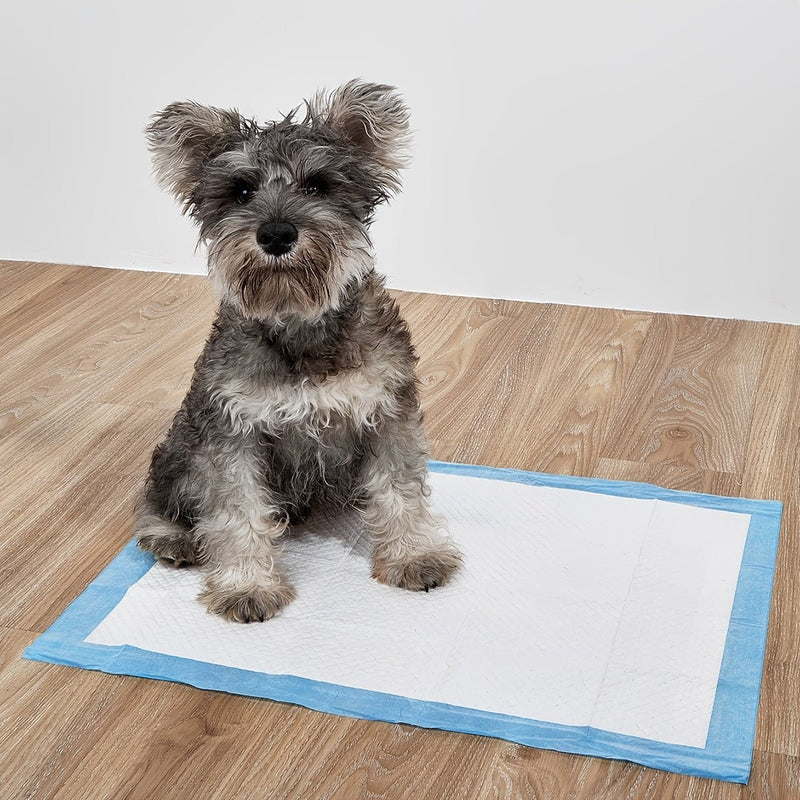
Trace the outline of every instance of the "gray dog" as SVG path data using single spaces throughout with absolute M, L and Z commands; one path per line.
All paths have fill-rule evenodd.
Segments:
M 408 137 L 408 111 L 393 87 L 351 81 L 328 96 L 320 94 L 306 104 L 301 122 L 294 114 L 262 127 L 237 113 L 186 102 L 173 103 L 154 117 L 147 130 L 159 182 L 174 193 L 198 224 L 209 253 L 209 273 L 222 299 L 209 339 L 197 362 L 191 386 L 165 440 L 155 449 L 146 486 L 137 507 L 137 534 L 140 545 L 170 565 L 200 565 L 206 574 L 201 598 L 209 610 L 238 623 L 269 619 L 295 597 L 278 564 L 280 538 L 313 510 L 334 511 L 352 507 L 361 511 L 373 545 L 373 576 L 384 584 L 425 591 L 444 583 L 459 566 L 460 555 L 429 513 L 425 444 L 414 369 L 416 360 L 407 327 L 374 268 L 368 229 L 375 207 L 397 190 Z

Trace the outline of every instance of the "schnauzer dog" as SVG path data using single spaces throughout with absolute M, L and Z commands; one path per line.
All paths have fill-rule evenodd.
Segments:
M 175 102 L 154 116 L 146 131 L 160 185 L 171 190 L 199 225 L 201 240 L 208 244 L 209 273 L 222 301 L 186 396 L 164 441 L 155 450 L 146 484 L 136 510 L 136 530 L 140 546 L 171 566 L 198 565 L 205 572 L 201 600 L 211 611 L 235 622 L 265 621 L 293 600 L 295 592 L 279 568 L 280 541 L 292 525 L 314 510 L 359 509 L 372 543 L 373 577 L 388 585 L 426 591 L 447 581 L 460 563 L 459 553 L 429 511 L 425 444 L 415 374 L 416 359 L 407 326 L 374 269 L 368 230 L 375 207 L 399 190 L 408 132 L 408 110 L 394 88 L 352 80 L 329 95 L 319 94 L 306 103 L 302 121 L 294 110 L 285 119 L 262 126 L 238 113 L 188 102 Z

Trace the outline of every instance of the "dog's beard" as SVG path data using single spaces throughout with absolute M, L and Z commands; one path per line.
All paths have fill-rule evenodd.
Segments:
M 212 241 L 209 247 L 210 274 L 220 295 L 238 306 L 245 316 L 265 320 L 277 320 L 290 314 L 312 321 L 337 308 L 343 291 L 349 282 L 366 274 L 373 264 L 369 240 L 363 232 L 348 237 L 305 229 L 301 233 L 297 244 L 291 252 L 280 256 L 269 255 L 258 246 L 253 235 L 233 234 L 224 235 Z

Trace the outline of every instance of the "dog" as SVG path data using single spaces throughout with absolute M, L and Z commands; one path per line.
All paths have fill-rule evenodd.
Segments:
M 215 322 L 195 368 L 190 387 L 165 439 L 156 447 L 135 514 L 138 544 L 169 566 L 197 565 L 203 572 L 204 586 L 199 598 L 211 612 L 240 624 L 270 619 L 294 599 L 295 593 L 279 564 L 281 538 L 311 513 L 358 509 L 372 548 L 372 577 L 390 586 L 427 591 L 448 581 L 462 560 L 442 523 L 430 514 L 426 449 L 415 371 L 416 359 L 408 328 L 375 269 L 369 230 L 375 208 L 398 191 L 409 139 L 409 112 L 394 87 L 352 80 L 329 94 L 319 93 L 283 119 L 262 126 L 236 112 L 185 101 L 173 103 L 152 117 L 146 131 L 158 183 L 172 192 L 199 226 L 200 240 L 207 245 L 209 275 L 221 299 Z

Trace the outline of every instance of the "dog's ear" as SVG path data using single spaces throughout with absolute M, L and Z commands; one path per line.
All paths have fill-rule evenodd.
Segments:
M 154 115 L 145 131 L 150 149 L 153 154 L 154 170 L 159 184 L 173 193 L 184 205 L 184 211 L 193 207 L 195 190 L 203 178 L 205 167 L 211 159 L 224 152 L 239 148 L 248 137 L 253 123 L 245 119 L 236 110 L 224 110 L 202 105 L 189 101 L 171 103 L 162 111 Z
M 311 124 L 328 126 L 371 160 L 378 169 L 378 178 L 386 189 L 395 192 L 400 188 L 399 171 L 408 164 L 408 146 L 410 142 L 409 112 L 400 94 L 391 86 L 364 82 L 356 79 L 348 82 L 329 94 L 319 93 L 307 104 Z

